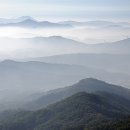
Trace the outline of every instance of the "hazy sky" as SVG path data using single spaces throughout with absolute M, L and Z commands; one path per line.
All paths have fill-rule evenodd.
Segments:
M 26 16 L 30 16 L 39 18 L 50 19 L 54 19 L 58 20 L 62 19 L 69 20 L 73 19 L 86 20 L 95 20 L 100 19 L 111 20 L 126 21 L 130 21 L 130 0 L 0 0 L 0 17 L 13 17 Z

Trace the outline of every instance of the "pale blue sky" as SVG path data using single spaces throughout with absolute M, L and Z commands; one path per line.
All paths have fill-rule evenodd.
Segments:
M 82 20 L 98 20 L 96 19 L 109 20 L 128 21 L 130 21 L 130 0 L 0 0 L 0 17 L 13 17 L 26 16 L 28 15 L 34 17 L 46 19 L 54 19 L 58 20 L 62 19 L 67 20 L 71 20 L 75 19 Z

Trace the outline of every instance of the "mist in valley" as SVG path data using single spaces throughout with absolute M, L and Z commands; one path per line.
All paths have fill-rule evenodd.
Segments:
M 11 3 L 7 0 L 4 3 L 0 1 L 0 130 L 67 130 L 94 130 L 101 129 L 106 130 L 108 129 L 115 130 L 115 128 L 123 128 L 120 130 L 125 130 L 129 129 L 130 118 L 130 23 L 128 15 L 129 13 L 129 1 L 118 0 L 118 2 L 110 0 L 109 2 L 100 0 L 92 2 L 88 0 L 75 1 L 75 4 L 70 0 L 63 1 L 55 0 L 55 5 L 52 0 L 46 1 L 42 1 L 22 2 L 19 3 L 14 0 Z
M 130 78 L 129 61 L 130 50 L 129 49 L 129 44 L 130 39 L 128 37 L 130 34 L 130 23 L 119 23 L 103 21 L 88 21 L 84 22 L 68 21 L 59 22 L 55 23 L 51 22 L 42 22 L 35 20 L 30 17 L 21 17 L 11 21 L 7 20 L 1 21 L 0 34 L 0 61 L 0 80 L 1 84 L 0 91 L 1 95 L 0 97 L 1 109 L 16 108 L 20 105 L 30 101 L 34 98 L 30 95 L 36 95 L 47 92 L 47 91 L 71 85 L 78 81 L 82 79 L 91 77 L 105 81 L 114 84 L 121 85 L 129 89 Z M 69 25 L 71 27 L 65 27 Z M 44 27 L 46 24 L 46 28 Z M 24 99 L 28 98 L 28 100 Z
M 109 23 L 109 24 L 102 20 L 102 24 L 97 21 L 90 21 L 88 25 L 86 21 L 85 26 L 83 22 L 80 23 L 80 26 L 70 22 L 70 23 L 72 27 L 71 28 L 47 27 L 48 28 L 40 27 L 42 28 L 36 27 L 11 27 L 11 25 L 6 27 L 0 27 L 0 47 L 1 45 L 0 52 L 0 59 L 16 59 L 32 57 L 38 57 L 55 55 L 59 54 L 74 53 L 90 53 L 88 52 L 96 53 L 96 50 L 88 48 L 84 49 L 80 46 L 84 45 L 104 43 L 109 43 L 129 38 L 130 32 L 130 25 L 129 23 L 126 27 L 126 23 Z M 65 41 L 65 39 L 68 39 L 73 40 L 78 43 L 79 41 L 79 45 L 76 47 L 71 43 L 74 41 L 70 41 L 70 47 L 66 45 L 69 41 Z M 46 40 L 49 39 L 52 37 L 53 38 L 49 41 Z M 49 45 L 45 43 L 50 42 Z M 64 39 L 62 41 L 62 38 L 66 38 Z M 62 23 L 58 23 L 56 24 L 60 24 Z M 102 51 L 100 52 L 98 53 L 102 53 Z

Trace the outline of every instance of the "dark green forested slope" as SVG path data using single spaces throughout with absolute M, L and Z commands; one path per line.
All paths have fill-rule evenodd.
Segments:
M 76 127 L 74 126 L 63 129 L 66 130 L 130 130 L 130 117 L 128 117 L 126 118 L 114 120 L 109 121 L 104 123 L 103 122 L 95 125 L 91 126 L 85 128 L 84 125 L 80 125 Z
M 93 130 L 130 130 L 130 117 L 129 117 L 125 119 L 121 119 L 118 121 L 111 122 L 109 123 L 103 124 L 100 126 L 94 128 Z M 87 129 L 86 128 L 86 130 L 87 130 Z
M 116 95 L 108 93 L 103 92 L 99 92 L 94 94 L 84 93 L 86 92 L 80 92 L 66 99 L 54 104 L 49 106 L 45 109 L 40 110 L 35 112 L 29 112 L 24 114 L 24 113 L 20 116 L 18 116 L 12 117 L 10 121 L 9 120 L 4 123 L 2 121 L 0 124 L 0 130 L 63 130 L 68 129 L 73 130 L 72 127 L 76 130 L 82 130 L 89 128 L 89 130 L 100 124 L 103 124 L 109 122 L 109 121 L 124 117 L 124 116 L 129 115 L 130 111 L 130 101 L 126 99 Z

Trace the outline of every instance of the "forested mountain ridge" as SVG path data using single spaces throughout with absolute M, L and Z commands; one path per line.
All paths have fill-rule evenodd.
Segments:
M 43 108 L 50 104 L 52 104 L 58 101 L 59 101 L 79 92 L 89 92 L 89 93 L 101 91 L 106 92 L 112 93 L 118 95 L 119 95 L 125 98 L 130 99 L 130 90 L 122 87 L 120 86 L 110 84 L 103 81 L 92 78 L 88 78 L 81 80 L 77 83 L 76 83 L 73 85 L 68 87 L 52 90 L 40 97 L 34 101 L 33 99 L 33 101 L 28 103 L 29 104 L 26 104 L 24 108 L 28 109 L 31 110 L 29 109 L 35 110 Z
M 113 94 L 101 92 L 96 93 L 92 93 L 80 92 L 66 99 L 51 105 L 44 109 L 39 110 L 28 114 L 27 113 L 22 115 L 18 117 L 16 116 L 11 119 L 13 120 L 10 120 L 4 123 L 0 123 L 0 130 L 51 130 L 60 130 L 67 129 L 72 127 L 76 127 L 83 126 L 84 129 L 91 128 L 90 130 L 97 124 L 101 123 L 105 123 L 114 119 L 114 120 L 125 117 L 126 116 L 130 114 L 130 100 L 128 100 L 119 96 Z M 114 99 L 110 101 L 109 97 L 111 97 Z M 113 98 L 113 97 L 117 97 L 115 98 Z

